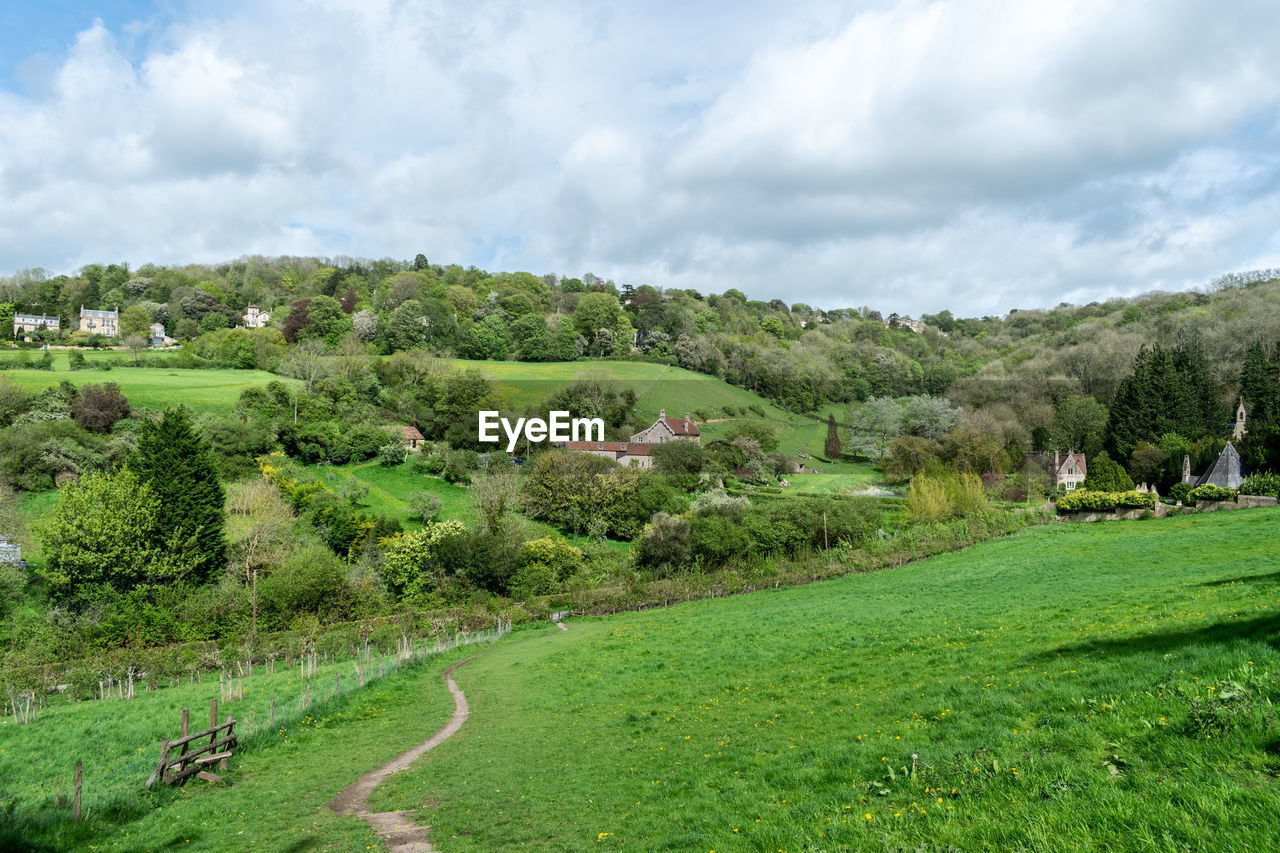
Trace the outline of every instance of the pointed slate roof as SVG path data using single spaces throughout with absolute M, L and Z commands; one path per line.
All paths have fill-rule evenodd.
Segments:
M 1241 458 L 1231 443 L 1228 442 L 1212 466 L 1195 482 L 1195 486 L 1211 484 L 1230 489 L 1238 489 L 1243 480 Z

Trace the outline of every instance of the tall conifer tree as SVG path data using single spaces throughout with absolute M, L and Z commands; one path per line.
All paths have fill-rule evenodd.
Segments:
M 824 446 L 824 453 L 827 458 L 831 460 L 837 460 L 841 458 L 843 454 L 841 441 L 838 434 L 838 429 L 833 414 L 829 414 L 827 429 L 827 434 Z
M 138 447 L 129 465 L 160 500 L 159 525 L 166 535 L 180 532 L 191 544 L 196 582 L 210 580 L 225 567 L 226 555 L 224 492 L 209 450 L 194 428 L 190 412 L 184 405 L 167 409 L 159 421 L 147 421 L 139 432 Z

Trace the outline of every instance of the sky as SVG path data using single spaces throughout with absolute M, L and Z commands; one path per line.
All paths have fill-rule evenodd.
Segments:
M 0 275 L 32 267 L 67 274 L 87 263 L 214 263 L 252 254 L 409 259 L 574 276 L 589 272 L 625 284 L 743 292 L 754 298 L 917 315 L 946 308 L 967 317 L 1199 286 L 1224 273 L 1280 266 L 1280 10 L 1269 0 L 1213 4 L 1191 0 L 987 0 L 686 3 L 333 0 L 0 2 Z

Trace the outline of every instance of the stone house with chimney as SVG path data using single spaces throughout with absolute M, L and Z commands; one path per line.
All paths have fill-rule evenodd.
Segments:
M 630 440 L 625 442 L 570 441 L 563 444 L 566 449 L 576 452 L 588 453 L 610 459 L 620 464 L 647 470 L 653 468 L 652 446 L 672 441 L 692 441 L 700 444 L 700 430 L 692 421 L 690 413 L 686 412 L 684 418 L 668 418 L 664 408 L 652 425 L 631 436 Z
M 1031 462 L 1043 468 L 1048 475 L 1052 489 L 1057 490 L 1073 491 L 1082 485 L 1087 475 L 1086 457 L 1083 453 L 1069 452 L 1064 454 L 1056 449 L 1051 456 L 1046 452 L 1026 453 L 1023 462 Z
M 118 328 L 119 312 L 118 307 L 113 310 L 103 310 L 87 309 L 82 305 L 79 316 L 79 331 L 94 334 L 99 334 L 109 337 L 118 337 Z
M 20 337 L 27 341 L 31 340 L 30 335 L 43 328 L 55 333 L 60 331 L 60 318 L 55 315 L 33 315 L 14 312 L 13 335 L 15 339 Z

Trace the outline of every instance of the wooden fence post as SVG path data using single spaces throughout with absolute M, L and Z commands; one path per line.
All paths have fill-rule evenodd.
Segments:
M 218 701 L 211 699 L 210 712 L 210 728 L 212 729 L 218 726 Z M 217 739 L 217 732 L 213 731 L 210 735 L 210 745 L 212 746 Z
M 308 679 L 306 686 L 306 708 L 310 710 L 311 704 L 311 683 Z
M 335 675 L 335 698 L 340 698 L 340 673 Z
M 226 719 L 226 735 L 229 736 L 233 735 L 233 727 L 232 729 L 233 717 L 231 714 L 227 714 Z M 219 762 L 219 770 L 226 770 L 228 765 L 228 759 L 224 756 Z M 217 738 L 217 734 L 215 731 L 211 737 L 211 743 Z
M 74 791 L 73 814 L 73 819 L 78 822 L 81 818 L 81 803 L 82 781 L 82 762 L 77 761 L 74 770 Z
M 275 698 L 273 697 L 270 702 L 270 725 L 274 727 L 275 713 Z

